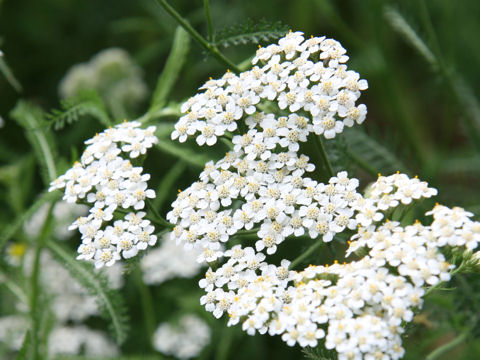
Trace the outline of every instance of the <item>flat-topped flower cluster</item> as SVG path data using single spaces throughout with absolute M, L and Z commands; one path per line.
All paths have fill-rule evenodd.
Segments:
M 154 228 L 150 221 L 144 218 L 146 213 L 141 211 L 145 206 L 146 198 L 155 198 L 155 192 L 146 185 L 151 175 L 143 173 L 142 166 L 134 166 L 130 160 L 141 156 L 159 140 L 154 136 L 155 126 L 141 130 L 139 122 L 125 122 L 98 134 L 84 143 L 88 145 L 77 163 L 63 175 L 52 182 L 49 191 L 65 188 L 64 200 L 71 202 L 82 201 L 91 205 L 88 216 L 79 217 L 68 229 L 77 229 L 81 232 L 82 243 L 78 249 L 79 255 L 76 259 L 95 260 L 95 267 L 110 266 L 122 257 L 127 258 L 135 256 L 138 252 L 156 243 L 157 237 L 153 234 Z
M 204 91 L 188 100 L 181 108 L 186 114 L 176 123 L 172 138 L 182 142 L 196 134 L 197 144 L 214 145 L 218 137 L 239 129 L 246 129 L 232 138 L 232 149 L 220 161 L 208 163 L 196 182 L 179 194 L 166 218 L 176 226 L 170 236 L 186 248 L 203 250 L 197 261 L 208 263 L 210 267 L 198 285 L 206 291 L 200 302 L 218 318 L 227 313 L 230 325 L 241 324 L 245 332 L 278 335 L 289 345 L 317 346 L 320 340 L 329 349 L 336 349 L 340 359 L 398 359 L 404 355 L 400 336 L 403 331 L 401 324 L 412 320 L 413 308 L 421 307 L 425 286 L 448 280 L 453 266 L 446 261 L 441 249 L 445 246 L 476 248 L 480 234 L 480 224 L 470 220 L 471 213 L 439 206 L 427 214 L 435 217 L 429 227 L 418 223 L 405 227 L 390 219 L 392 215 L 411 207 L 415 202 L 438 194 L 427 183 L 403 174 L 382 176 L 362 194 L 357 191 L 360 182 L 341 171 L 324 184 L 304 175 L 315 168 L 307 156 L 299 153 L 301 143 L 314 136 L 332 138 L 346 126 L 363 123 L 367 107 L 354 104 L 367 84 L 357 73 L 347 70 L 345 50 L 336 41 L 323 38 L 304 39 L 301 33 L 289 33 L 275 45 L 259 49 L 252 63 L 264 65 L 237 75 L 228 72 L 220 80 L 210 80 L 202 87 Z M 300 272 L 292 270 L 290 260 L 284 259 L 277 265 L 267 262 L 267 256 L 275 253 L 282 242 L 292 237 L 307 236 L 317 241 L 330 242 L 342 231 L 351 236 L 348 254 L 361 251 L 364 256 L 347 264 L 311 266 Z M 237 243 L 242 237 L 254 234 L 259 236 L 253 247 Z
M 196 138 L 198 145 L 212 145 L 216 143 L 217 137 L 236 130 L 239 121 L 261 110 L 267 104 L 275 104 L 278 109 L 294 113 L 304 112 L 311 118 L 302 130 L 290 129 L 289 134 L 282 134 L 296 143 L 305 131 L 321 134 L 328 139 L 343 131 L 344 126 L 350 127 L 363 122 L 366 116 L 366 105 L 355 105 L 361 91 L 368 87 L 367 80 L 361 80 L 358 73 L 347 69 L 345 63 L 348 59 L 345 49 L 335 40 L 315 37 L 305 40 L 301 32 L 290 32 L 277 43 L 258 50 L 252 62 L 253 68 L 238 75 L 228 72 L 220 79 L 207 81 L 201 88 L 202 92 L 191 98 L 181 107 L 181 111 L 188 113 L 179 119 L 172 134 L 172 139 L 179 139 L 182 143 L 189 136 L 200 133 Z M 248 125 L 253 129 L 256 124 L 254 118 Z

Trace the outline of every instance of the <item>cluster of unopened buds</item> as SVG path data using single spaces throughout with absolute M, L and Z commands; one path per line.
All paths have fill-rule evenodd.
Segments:
M 81 234 L 82 243 L 78 249 L 79 254 L 77 259 L 94 260 L 96 267 L 111 266 L 122 257 L 127 258 L 135 256 L 138 252 L 156 243 L 157 237 L 154 233 L 154 226 L 145 217 L 146 213 L 140 210 L 144 209 L 146 200 L 155 197 L 155 192 L 146 185 L 151 175 L 143 173 L 143 168 L 132 164 L 131 159 L 135 159 L 142 155 L 158 141 L 154 133 L 156 127 L 141 129 L 139 122 L 125 122 L 98 134 L 84 143 L 88 145 L 77 163 L 63 175 L 52 182 L 49 191 L 65 188 L 64 200 L 71 202 L 81 201 L 91 205 L 88 216 L 79 217 L 68 229 L 72 230 L 78 228 Z
M 175 126 L 172 138 L 182 142 L 195 133 L 198 144 L 215 145 L 218 136 L 231 137 L 232 148 L 222 160 L 208 163 L 197 181 L 179 194 L 166 218 L 176 226 L 170 237 L 185 247 L 201 250 L 198 260 L 211 266 L 199 284 L 206 292 L 200 301 L 217 318 L 227 313 L 230 326 L 240 323 L 247 333 L 280 335 L 287 344 L 316 347 L 321 341 L 326 348 L 336 350 L 340 359 L 398 359 L 404 355 L 400 334 L 404 331 L 400 324 L 413 320 L 413 308 L 421 307 L 424 288 L 449 279 L 453 265 L 447 263 L 441 249 L 446 246 L 476 248 L 480 239 L 480 224 L 469 219 L 473 215 L 459 208 L 450 209 L 439 205 L 425 215 L 433 215 L 433 223 L 427 226 L 417 223 L 406 226 L 389 219 L 397 212 L 411 208 L 418 201 L 438 194 L 427 183 L 403 174 L 382 176 L 362 194 L 356 191 L 360 182 L 342 171 L 325 183 L 303 176 L 315 168 L 304 154 L 299 153 L 301 143 L 314 136 L 322 135 L 328 139 L 355 123 L 360 124 L 365 119 L 366 106 L 354 104 L 368 83 L 344 65 L 348 58 L 338 41 L 322 38 L 304 39 L 301 33 L 291 32 L 274 45 L 259 49 L 251 65 L 263 64 L 238 75 L 227 72 L 220 80 L 210 80 L 202 87 L 204 91 L 188 100 L 181 108 L 186 113 Z M 294 237 L 308 236 L 318 242 L 334 241 L 337 234 L 345 232 L 350 238 L 347 256 L 355 252 L 359 259 L 343 264 L 310 266 L 301 271 L 293 271 L 287 258 L 275 265 L 266 261 L 267 256 L 274 254 L 281 243 Z M 237 241 L 247 234 L 255 234 L 259 237 L 254 246 L 245 246 Z M 228 134 L 238 129 L 245 129 L 238 136 Z

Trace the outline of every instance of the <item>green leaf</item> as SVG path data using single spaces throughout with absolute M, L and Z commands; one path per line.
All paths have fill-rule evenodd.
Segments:
M 164 68 L 158 79 L 157 84 L 152 99 L 150 109 L 162 108 L 165 104 L 166 100 L 174 85 L 185 62 L 186 57 L 188 53 L 190 42 L 190 38 L 187 32 L 179 26 L 176 29 L 172 47 Z
M 19 216 L 9 225 L 2 230 L 0 234 L 0 248 L 1 250 L 8 240 L 22 227 L 23 223 L 33 215 L 40 207 L 46 203 L 57 200 L 61 198 L 61 193 L 57 191 L 58 192 L 47 192 L 40 195 L 38 199 L 24 212 Z
M 375 176 L 379 173 L 390 174 L 398 171 L 403 172 L 407 172 L 407 169 L 401 161 L 385 147 L 368 135 L 363 130 L 352 128 L 343 133 L 345 137 L 348 149 L 348 155 L 352 160 L 354 162 L 369 173 Z
M 110 118 L 103 102 L 95 90 L 85 90 L 79 92 L 78 96 L 71 97 L 61 101 L 61 109 L 54 109 L 47 116 L 51 126 L 56 130 L 63 128 L 66 124 L 70 124 L 79 120 L 85 116 L 90 116 L 100 122 L 104 127 L 108 127 L 114 124 Z
M 22 87 L 20 83 L 15 77 L 12 71 L 4 59 L 3 54 L 0 50 L 0 71 L 4 76 L 9 84 L 18 92 L 22 92 Z
M 120 344 L 126 339 L 128 330 L 126 311 L 124 300 L 118 292 L 110 288 L 106 277 L 100 273 L 95 273 L 90 265 L 86 263 L 78 261 L 69 254 L 68 252 L 55 242 L 48 240 L 46 245 L 52 253 L 59 261 L 79 283 L 87 289 L 90 293 L 96 297 L 100 310 L 102 316 L 110 320 L 111 328 L 117 343 Z
M 26 136 L 35 151 L 36 156 L 38 161 L 41 166 L 41 172 L 45 186 L 57 177 L 56 166 L 56 150 L 54 138 L 48 127 L 43 116 L 43 112 L 40 108 L 22 100 L 20 100 L 10 114 L 10 115 L 20 126 L 24 128 Z
M 269 22 L 265 20 L 257 21 L 257 22 L 250 19 L 243 24 L 230 27 L 224 29 L 215 34 L 215 45 L 220 47 L 225 47 L 251 43 L 258 44 L 261 42 L 271 42 L 284 36 L 288 31 L 288 26 L 279 21 L 275 22 Z

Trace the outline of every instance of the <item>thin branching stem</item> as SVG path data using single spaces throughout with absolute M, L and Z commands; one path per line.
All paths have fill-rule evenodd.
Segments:
M 227 68 L 236 73 L 240 72 L 239 68 L 231 61 L 227 57 L 222 54 L 216 46 L 208 41 L 193 28 L 166 0 L 157 0 L 160 6 L 166 10 L 178 23 L 181 26 L 191 35 L 193 39 L 199 43 L 203 48 L 212 54 L 216 59 L 227 67 Z

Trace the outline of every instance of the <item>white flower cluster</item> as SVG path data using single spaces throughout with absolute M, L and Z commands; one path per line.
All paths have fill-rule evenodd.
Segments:
M 198 132 L 197 144 L 213 145 L 219 136 L 237 129 L 239 119 L 248 127 L 245 133 L 232 136 L 233 149 L 220 161 L 207 163 L 200 179 L 178 195 L 166 218 L 175 225 L 171 237 L 186 248 L 203 250 L 197 260 L 211 265 L 199 285 L 207 292 L 199 301 L 217 318 L 228 313 L 229 325 L 240 323 L 246 332 L 279 335 L 288 345 L 317 346 L 321 340 L 328 349 L 336 349 L 340 359 L 397 359 L 403 356 L 401 324 L 412 320 L 414 307 L 421 307 L 425 286 L 448 280 L 451 268 L 440 251 L 443 246 L 463 246 L 472 251 L 478 244 L 479 224 L 470 220 L 471 214 L 461 210 L 437 206 L 432 212 L 435 221 L 429 227 L 419 224 L 403 227 L 388 218 L 409 208 L 414 201 L 435 196 L 438 190 L 428 187 L 427 183 L 400 173 L 380 177 L 362 195 L 356 191 L 360 182 L 341 171 L 325 184 L 303 176 L 314 169 L 307 156 L 299 154 L 300 144 L 312 133 L 331 139 L 345 127 L 364 121 L 366 110 L 364 105 L 354 106 L 360 92 L 368 86 L 355 72 L 347 71 L 345 51 L 336 41 L 314 38 L 305 41 L 300 33 L 290 33 L 277 44 L 259 50 L 252 64 L 261 61 L 264 65 L 238 75 L 227 73 L 219 80 L 211 80 L 202 87 L 205 91 L 188 100 L 181 109 L 187 112 L 176 125 L 172 138 L 182 141 Z M 347 264 L 311 266 L 300 272 L 290 270 L 291 262 L 285 259 L 278 265 L 267 263 L 266 257 L 276 252 L 279 244 L 291 237 L 308 236 L 317 241 L 330 242 L 341 232 L 353 233 L 348 253 L 363 249 L 365 257 Z M 262 100 L 275 101 L 283 117 L 257 111 L 270 108 Z M 238 245 L 240 237 L 257 234 L 255 247 Z M 233 236 L 238 242 L 233 246 L 228 242 Z
M 28 318 L 24 317 L 20 315 L 8 315 L 0 317 L 0 343 L 6 344 L 8 348 L 12 350 L 17 351 L 21 349 L 24 339 L 29 328 L 29 323 Z
M 79 200 L 92 204 L 88 216 L 79 218 L 70 226 L 70 230 L 78 228 L 81 234 L 82 242 L 78 250 L 79 255 L 76 259 L 94 260 L 97 268 L 104 266 L 112 266 L 121 256 L 128 258 L 135 256 L 139 250 L 143 250 L 156 243 L 157 237 L 153 234 L 154 229 L 149 220 L 144 219 L 145 212 L 137 211 L 144 208 L 146 199 L 155 197 L 155 192 L 147 188 L 150 175 L 143 173 L 143 168 L 139 166 L 133 166 L 130 160 L 124 159 L 120 154 L 127 155 L 130 159 L 134 159 L 146 153 L 147 149 L 153 146 L 158 140 L 154 134 L 155 126 L 141 130 L 139 122 L 125 122 L 98 134 L 84 143 L 88 145 L 81 157 L 81 161 L 77 163 L 63 175 L 52 182 L 49 191 L 65 188 L 64 200 L 68 202 L 75 202 Z M 125 212 L 132 207 L 135 211 L 130 212 L 122 219 L 114 220 L 115 211 Z
M 55 223 L 53 231 L 55 238 L 62 240 L 68 239 L 73 234 L 67 229 L 73 220 L 88 213 L 88 207 L 84 205 L 68 203 L 64 201 L 59 201 L 54 205 L 52 213 Z M 23 228 L 26 234 L 30 237 L 34 237 L 38 236 L 47 216 L 49 205 L 45 204 L 37 211 L 24 223 Z
M 305 40 L 301 32 L 290 32 L 276 44 L 258 50 L 252 62 L 253 68 L 238 75 L 228 72 L 220 79 L 207 81 L 202 88 L 203 92 L 192 97 L 181 107 L 181 111 L 187 114 L 179 119 L 171 138 L 182 142 L 199 131 L 196 141 L 200 145 L 212 145 L 216 143 L 217 137 L 236 130 L 238 121 L 261 110 L 267 101 L 276 104 L 279 109 L 294 113 L 302 111 L 311 116 L 311 121 L 304 121 L 302 132 L 313 132 L 328 139 L 343 131 L 344 126 L 350 127 L 363 122 L 366 116 L 366 105 L 355 105 L 361 91 L 368 87 L 367 80 L 360 80 L 359 74 L 350 70 L 344 64 L 348 59 L 345 49 L 335 40 L 315 37 Z M 255 128 L 256 123 L 253 121 L 248 124 L 250 129 Z M 290 131 L 290 136 L 298 137 L 300 135 Z
M 125 50 L 118 48 L 109 48 L 101 51 L 97 54 L 88 62 L 77 64 L 71 67 L 60 83 L 59 90 L 61 97 L 66 98 L 76 96 L 82 91 L 94 89 L 109 107 L 116 117 L 125 116 L 125 107 L 130 108 L 135 106 L 145 99 L 148 92 L 148 88 L 143 79 L 142 74 L 142 70 Z
M 204 347 L 210 344 L 211 332 L 209 327 L 204 320 L 195 315 L 189 314 L 183 316 L 178 320 L 178 324 L 174 326 L 168 323 L 161 323 L 153 335 L 153 347 L 158 351 L 166 355 L 173 356 L 180 359 L 187 359 L 199 356 Z
M 49 357 L 53 358 L 60 355 L 77 355 L 82 354 L 91 357 L 114 357 L 119 355 L 119 351 L 116 345 L 111 340 L 107 338 L 105 334 L 99 331 L 93 330 L 85 326 L 63 326 L 54 328 L 50 334 L 48 344 Z
M 92 316 L 99 315 L 99 310 L 95 296 L 91 295 L 76 279 L 72 277 L 68 271 L 50 256 L 48 252 L 43 252 L 40 259 L 41 269 L 41 282 L 48 293 L 51 297 L 51 307 L 56 320 L 61 324 L 72 322 L 77 323 L 83 321 Z M 97 270 L 106 276 L 111 287 L 117 289 L 123 286 L 123 267 L 117 263 L 114 266 Z M 25 256 L 24 267 L 25 274 L 31 274 L 33 261 L 33 252 L 29 251 Z
M 146 284 L 153 285 L 160 284 L 170 279 L 179 277 L 190 278 L 198 274 L 202 266 L 196 260 L 198 251 L 186 251 L 181 247 L 170 241 L 170 235 L 168 232 L 161 240 L 161 245 L 157 248 L 150 250 L 141 260 L 140 264 L 143 274 L 143 280 Z

